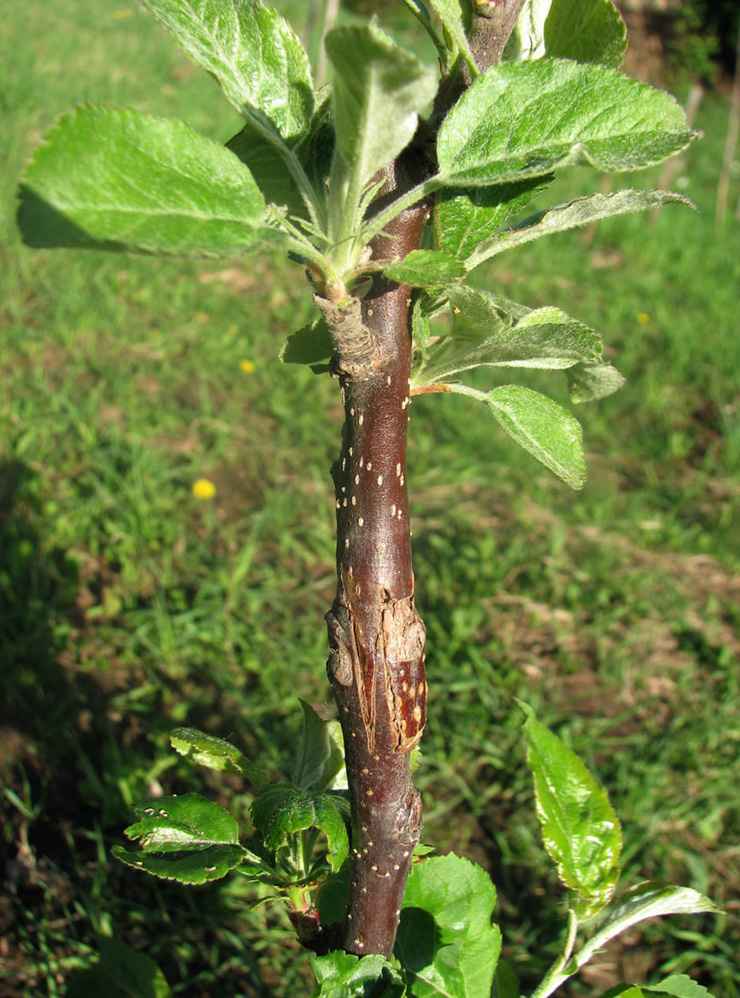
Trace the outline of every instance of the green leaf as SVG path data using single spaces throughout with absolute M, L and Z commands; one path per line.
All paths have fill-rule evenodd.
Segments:
M 321 365 L 328 364 L 334 352 L 334 346 L 331 334 L 324 318 L 320 316 L 288 337 L 283 344 L 279 356 L 284 363 L 308 365 Z
M 466 274 L 466 269 L 455 257 L 445 252 L 421 249 L 412 251 L 403 259 L 392 264 L 385 269 L 386 276 L 399 284 L 420 287 L 442 285 L 462 280 Z
M 335 951 L 322 956 L 309 954 L 309 960 L 317 980 L 317 987 L 314 991 L 312 998 L 402 998 L 404 991 L 403 982 L 396 968 L 384 956 L 372 954 L 362 957 L 340 951 Z
M 684 148 L 693 139 L 683 111 L 670 95 L 628 78 L 610 68 L 550 59 L 493 66 L 478 78 L 449 113 L 439 132 L 438 146 L 440 180 L 451 186 L 470 186 L 508 183 L 545 175 L 559 168 L 587 162 L 601 170 L 633 170 L 656 163 Z
M 278 148 L 264 137 L 252 124 L 247 123 L 242 130 L 226 144 L 226 148 L 233 152 L 251 173 L 265 200 L 278 206 L 285 207 L 291 215 L 303 216 L 304 204 L 291 175 Z
M 520 994 L 519 983 L 518 977 L 511 963 L 507 960 L 501 959 L 497 964 L 492 994 L 490 998 L 519 998 Z
M 607 916 L 582 951 L 583 957 L 579 953 L 579 966 L 583 965 L 590 956 L 613 938 L 635 925 L 650 918 L 681 914 L 695 914 L 720 911 L 711 900 L 691 888 L 649 884 L 642 885 L 609 909 Z
M 504 51 L 504 61 L 519 61 L 542 58 L 545 54 L 544 27 L 552 0 L 525 0 L 516 24 Z
M 46 136 L 22 178 L 19 223 L 25 241 L 33 247 L 64 246 L 201 256 L 241 254 L 272 234 L 261 222 L 265 203 L 250 173 L 229 150 L 197 134 L 182 122 L 126 111 L 87 107 L 62 115 Z
M 593 224 L 605 218 L 643 211 L 649 211 L 671 203 L 683 204 L 693 208 L 693 203 L 683 195 L 663 190 L 636 190 L 626 189 L 615 192 L 588 196 L 535 213 L 512 226 L 481 242 L 471 249 L 465 263 L 471 269 L 490 257 L 519 245 L 547 235 Z M 481 189 L 481 193 L 488 193 L 489 189 Z
M 471 70 L 474 79 L 478 74 L 477 69 L 469 44 L 463 19 L 463 13 L 460 0 L 430 0 L 432 6 L 439 18 L 448 36 L 451 40 L 456 50 L 458 50 Z
M 353 188 L 360 190 L 379 169 L 396 157 L 410 141 L 416 129 L 419 115 L 429 112 L 437 87 L 436 73 L 418 61 L 416 57 L 397 45 L 375 25 L 363 26 L 343 26 L 332 29 L 326 36 L 326 52 L 334 70 L 333 106 L 335 126 L 339 151 L 353 178 Z
M 519 183 L 485 188 L 473 188 L 465 190 L 450 189 L 440 192 L 435 211 L 435 235 L 438 247 L 463 261 L 475 253 L 476 248 L 497 232 L 511 215 L 519 211 L 549 185 L 550 179 L 534 178 Z
M 268 776 L 256 767 L 231 743 L 192 728 L 178 727 L 171 732 L 170 741 L 174 749 L 181 755 L 193 762 L 221 772 L 235 773 L 246 778 L 257 788 L 269 782 Z
M 313 86 L 308 57 L 300 41 L 286 20 L 273 9 L 253 0 L 143 0 L 145 6 L 173 35 L 194 61 L 215 76 L 232 105 L 242 114 L 261 128 L 274 128 L 285 140 L 300 135 L 307 130 L 313 111 Z
M 316 826 L 326 835 L 328 842 L 327 859 L 334 873 L 341 867 L 349 852 L 349 841 L 344 819 L 348 814 L 348 806 L 345 800 L 334 795 L 310 792 L 294 784 L 280 783 L 266 786 L 260 789 L 251 806 L 250 813 L 256 829 L 262 836 L 267 848 L 274 851 L 285 845 L 288 836 Z
M 97 940 L 101 959 L 95 967 L 77 972 L 71 978 L 65 992 L 66 998 L 90 998 L 94 996 L 104 996 L 112 998 L 114 994 L 122 993 L 132 998 L 169 998 L 171 993 L 163 973 L 151 958 L 135 950 L 118 940 L 102 937 Z
M 667 994 L 679 998 L 713 998 L 709 990 L 686 975 L 682 974 L 669 976 L 659 983 L 645 988 L 648 994 Z
M 446 381 L 460 372 L 481 366 L 520 367 L 547 369 L 565 369 L 579 363 L 597 364 L 601 356 L 602 346 L 600 335 L 553 306 L 531 310 L 504 297 L 462 286 L 448 289 L 447 294 L 452 313 L 452 332 L 429 351 L 429 357 L 412 377 L 412 384 L 416 386 Z
M 171 993 L 163 973 L 153 960 L 145 954 L 136 951 L 119 940 L 101 937 L 98 941 L 102 969 L 125 993 L 133 998 L 167 998 Z
M 422 363 L 428 359 L 430 348 L 431 331 L 430 318 L 426 307 L 427 303 L 425 297 L 418 297 L 414 304 L 412 312 L 412 333 L 414 346 L 419 352 Z
M 497 926 L 490 924 L 496 897 L 494 887 L 485 871 L 464 858 L 450 854 L 421 861 L 413 865 L 407 884 L 394 952 L 407 972 L 409 993 L 417 998 L 448 998 L 453 995 L 468 998 L 489 998 L 495 969 L 501 946 L 501 935 Z
M 234 152 L 252 174 L 266 201 L 286 208 L 290 214 L 305 217 L 306 213 L 302 198 L 284 159 L 285 150 L 276 145 L 251 123 L 247 122 L 239 133 L 226 144 L 227 148 Z M 288 145 L 306 174 L 317 195 L 325 191 L 330 169 L 334 146 L 334 133 L 331 110 L 330 89 L 326 86 L 317 97 L 317 107 L 307 132 L 294 141 L 290 140 Z
M 583 63 L 597 63 L 616 68 L 620 66 L 627 47 L 626 26 L 619 12 L 611 0 L 552 0 L 544 28 L 545 49 L 548 56 L 573 60 Z
M 495 389 L 486 396 L 486 401 L 494 416 L 502 427 L 519 445 L 575 490 L 584 485 L 586 472 L 580 424 L 572 415 L 548 397 L 521 386 L 509 385 Z
M 219 805 L 194 792 L 183 795 L 157 798 L 140 802 L 134 805 L 133 810 L 141 820 L 124 831 L 130 839 L 139 839 L 144 847 L 156 846 L 161 848 L 169 843 L 181 841 L 185 830 L 189 842 L 195 845 L 221 843 L 238 844 L 238 825 L 233 816 Z
M 238 844 L 238 826 L 236 820 L 220 806 L 192 792 L 181 796 L 164 797 L 138 803 L 133 808 L 140 820 L 124 830 L 129 839 L 140 841 L 141 851 L 131 851 L 119 846 L 113 846 L 113 854 L 124 863 L 157 876 L 190 884 L 200 883 L 221 878 L 231 869 L 239 865 L 247 855 L 247 851 Z
M 577 364 L 570 368 L 567 373 L 569 395 L 572 402 L 579 404 L 596 400 L 606 397 L 620 389 L 626 383 L 624 378 L 610 363 L 601 363 L 596 365 L 582 364 Z
M 219 879 L 240 865 L 245 856 L 245 852 L 241 846 L 220 845 L 194 848 L 190 850 L 184 849 L 178 853 L 170 854 L 128 850 L 118 844 L 112 847 L 112 854 L 119 860 L 127 865 L 163 879 L 174 880 L 184 884 L 195 885 Z
M 323 720 L 309 704 L 300 699 L 303 715 L 303 725 L 298 745 L 296 761 L 291 781 L 304 789 L 325 790 L 347 789 L 347 779 L 344 760 L 343 739 L 340 723 L 335 720 Z
M 595 781 L 582 761 L 536 718 L 531 708 L 520 702 L 526 717 L 524 733 L 528 743 L 527 763 L 533 774 L 537 812 L 546 850 L 556 864 L 561 881 L 578 895 L 572 906 L 580 919 L 592 917 L 608 903 L 613 894 L 619 874 L 619 857 L 621 849 L 621 828 L 606 793 Z

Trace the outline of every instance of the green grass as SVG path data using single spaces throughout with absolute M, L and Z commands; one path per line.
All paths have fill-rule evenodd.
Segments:
M 7 17 L 2 38 L 4 141 L 0 150 L 0 658 L 0 768 L 3 869 L 0 994 L 62 996 L 69 973 L 94 959 L 96 934 L 113 934 L 159 961 L 178 995 L 293 995 L 307 992 L 305 960 L 283 937 L 284 917 L 273 907 L 249 912 L 244 887 L 231 881 L 192 891 L 135 876 L 108 858 L 138 796 L 200 789 L 225 802 L 241 787 L 189 769 L 167 749 L 167 731 L 182 721 L 230 738 L 276 776 L 290 758 L 300 717 L 296 697 L 326 703 L 324 614 L 333 596 L 333 500 L 328 468 L 337 449 L 341 410 L 334 384 L 276 362 L 281 339 L 309 317 L 311 305 L 300 270 L 270 258 L 230 264 L 24 250 L 13 227 L 15 182 L 23 162 L 57 113 L 85 99 L 179 116 L 209 136 L 226 141 L 240 125 L 212 82 L 193 67 L 137 6 L 110 0 L 66 0 L 52 9 L 35 1 Z M 705 139 L 686 152 L 679 178 L 700 212 L 667 208 L 652 226 L 642 216 L 604 224 L 588 240 L 580 232 L 530 245 L 475 273 L 473 280 L 531 305 L 556 304 L 599 329 L 629 384 L 614 397 L 581 409 L 589 456 L 589 482 L 576 496 L 501 437 L 487 414 L 460 397 L 421 398 L 413 404 L 410 453 L 417 588 L 429 635 L 430 719 L 419 776 L 426 803 L 425 838 L 440 849 L 459 848 L 489 868 L 498 887 L 506 950 L 528 988 L 555 949 L 561 895 L 542 857 L 513 695 L 525 696 L 599 774 L 625 824 L 626 882 L 673 878 L 713 895 L 727 915 L 651 925 L 605 956 L 572 995 L 600 993 L 616 981 L 687 969 L 722 996 L 738 996 L 738 721 L 740 445 L 737 398 L 740 347 L 736 327 L 740 232 L 736 222 L 715 230 L 712 209 L 728 107 L 712 95 L 698 112 Z M 544 204 L 596 189 L 599 179 L 581 172 L 565 178 Z M 218 491 L 211 503 L 195 501 L 190 488 L 198 476 L 212 479 Z M 539 377 L 531 383 L 565 400 L 564 380 Z

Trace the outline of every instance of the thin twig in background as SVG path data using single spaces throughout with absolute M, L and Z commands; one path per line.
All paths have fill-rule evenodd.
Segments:
M 735 155 L 740 127 L 740 28 L 737 39 L 735 68 L 729 117 L 721 172 L 717 188 L 715 222 L 720 227 L 725 221 L 732 163 Z M 740 201 L 736 217 L 740 218 Z

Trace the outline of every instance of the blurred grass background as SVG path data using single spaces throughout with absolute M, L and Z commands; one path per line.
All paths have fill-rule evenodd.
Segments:
M 307 320 L 312 306 L 300 270 L 272 257 L 230 262 L 176 261 L 24 249 L 14 228 L 14 188 L 22 165 L 57 113 L 85 100 L 175 116 L 222 142 L 241 127 L 216 87 L 136 5 L 113 0 L 30 1 L 7 12 L 1 40 L 3 135 L 0 151 L 0 809 L 3 889 L 0 893 L 0 997 L 63 995 L 69 974 L 95 960 L 97 934 L 114 935 L 156 959 L 177 993 L 195 998 L 307 994 L 305 958 L 285 937 L 279 909 L 246 910 L 250 897 L 237 880 L 190 890 L 157 882 L 112 863 L 109 855 L 140 796 L 200 789 L 246 816 L 248 799 L 231 779 L 192 772 L 168 750 L 168 731 L 184 722 L 233 740 L 276 775 L 287 766 L 300 717 L 296 697 L 326 704 L 324 613 L 333 598 L 333 501 L 328 469 L 338 447 L 341 411 L 335 384 L 276 361 L 282 338 Z M 713 896 L 727 914 L 646 924 L 598 958 L 569 995 L 597 994 L 614 983 L 685 970 L 726 998 L 740 995 L 738 907 L 740 562 L 740 422 L 738 418 L 740 225 L 714 226 L 714 204 L 729 103 L 716 92 L 704 98 L 695 123 L 705 137 L 686 152 L 673 182 L 700 210 L 667 208 L 655 220 L 637 216 L 524 247 L 473 274 L 473 281 L 531 305 L 556 304 L 604 333 L 609 356 L 630 380 L 616 396 L 580 410 L 589 456 L 589 483 L 575 496 L 501 436 L 485 412 L 461 397 L 420 398 L 412 406 L 410 462 L 418 600 L 427 623 L 431 715 L 418 777 L 426 803 L 425 841 L 462 851 L 488 868 L 497 884 L 505 948 L 527 991 L 556 952 L 562 895 L 545 862 L 533 812 L 514 695 L 526 698 L 585 759 L 608 789 L 625 829 L 625 886 L 649 878 L 683 882 Z M 579 170 L 551 189 L 543 205 L 595 190 L 602 179 Z M 554 376 L 530 381 L 565 402 L 565 383 Z M 216 484 L 212 501 L 197 501 L 191 487 L 202 476 Z M 655 172 L 613 186 L 656 184 Z M 304 17 L 303 4 L 284 2 L 278 9 Z

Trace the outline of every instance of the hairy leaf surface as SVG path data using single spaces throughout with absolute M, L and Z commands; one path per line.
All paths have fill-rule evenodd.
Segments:
M 290 835 L 314 827 L 324 832 L 328 841 L 327 859 L 333 871 L 338 871 L 349 853 L 349 842 L 344 820 L 348 815 L 348 806 L 344 800 L 334 795 L 310 792 L 294 784 L 278 783 L 262 787 L 253 802 L 250 811 L 255 827 L 262 836 L 267 848 L 274 851 L 282 847 Z
M 143 0 L 144 5 L 173 35 L 194 61 L 216 77 L 228 99 L 238 111 L 263 126 L 269 122 L 285 140 L 307 131 L 313 110 L 313 86 L 308 57 L 300 41 L 288 22 L 274 10 L 255 0 Z
M 362 187 L 375 173 L 398 155 L 414 136 L 419 116 L 429 112 L 437 87 L 436 71 L 425 66 L 413 55 L 397 45 L 375 25 L 365 26 L 341 26 L 330 31 L 326 38 L 326 52 L 334 70 L 333 106 L 338 147 L 353 176 L 356 187 Z
M 548 307 L 532 310 L 501 296 L 463 286 L 446 289 L 452 316 L 452 328 L 450 334 L 428 350 L 427 356 L 412 376 L 414 386 L 450 380 L 455 374 L 481 366 L 524 367 L 555 370 L 569 368 L 579 363 L 598 364 L 602 351 L 601 337 L 593 330 L 556 308 Z
M 430 0 L 431 5 L 437 14 L 444 28 L 455 47 L 461 54 L 469 66 L 474 70 L 476 76 L 475 63 L 470 48 L 465 28 L 460 0 Z
M 220 806 L 195 793 L 190 793 L 180 796 L 164 797 L 135 804 L 134 809 L 140 820 L 124 830 L 129 839 L 138 840 L 141 846 L 140 851 L 133 851 L 115 845 L 112 852 L 120 860 L 128 865 L 160 877 L 190 884 L 202 883 L 221 878 L 247 858 L 249 853 L 238 843 L 238 826 L 236 820 Z
M 453 256 L 442 251 L 426 250 L 413 250 L 403 259 L 390 265 L 385 271 L 386 276 L 400 284 L 406 284 L 412 287 L 424 287 L 441 285 L 461 281 L 467 275 L 464 265 Z
M 526 715 L 524 731 L 528 744 L 527 763 L 534 777 L 535 799 L 545 847 L 556 864 L 560 880 L 576 894 L 572 905 L 580 919 L 589 918 L 602 909 L 612 897 L 619 874 L 619 857 L 621 849 L 621 828 L 605 791 L 600 788 L 582 761 L 536 718 L 530 707 L 520 704 Z
M 347 783 L 341 726 L 337 720 L 323 720 L 309 704 L 300 699 L 303 715 L 303 722 L 292 779 L 294 783 L 305 789 L 313 789 L 321 791 L 328 789 L 347 789 Z
M 509 385 L 494 389 L 485 398 L 492 413 L 503 429 L 524 449 L 574 489 L 580 489 L 585 481 L 586 472 L 580 424 L 569 412 L 546 396 L 521 386 Z
M 361 998 L 366 995 L 370 998 L 403 998 L 405 991 L 401 977 L 396 967 L 382 955 L 372 954 L 361 957 L 341 951 L 335 951 L 322 956 L 308 955 L 311 966 L 317 979 L 318 988 L 311 998 Z
M 61 116 L 37 150 L 22 179 L 19 224 L 26 242 L 33 246 L 63 246 L 200 256 L 241 254 L 264 239 L 278 236 L 263 224 L 264 199 L 250 173 L 229 150 L 197 134 L 182 122 L 137 113 L 86 106 Z
M 677 914 L 697 914 L 707 912 L 717 912 L 718 909 L 710 899 L 690 888 L 647 883 L 639 887 L 610 908 L 607 916 L 588 945 L 588 949 L 595 950 L 616 936 L 633 926 L 650 918 L 667 916 Z
M 620 171 L 636 169 L 656 163 L 684 148 L 693 138 L 681 108 L 670 95 L 630 79 L 610 68 L 561 60 L 543 60 L 493 66 L 475 81 L 444 120 L 438 139 L 439 174 L 444 182 L 453 186 L 505 184 L 543 175 L 563 167 L 587 162 L 601 170 Z
M 546 54 L 551 57 L 569 59 L 584 63 L 597 63 L 615 68 L 619 68 L 627 47 L 626 25 L 612 0 L 552 0 L 544 28 L 544 38 Z
M 583 403 L 598 400 L 608 396 L 620 389 L 624 385 L 625 380 L 618 370 L 606 362 L 593 365 L 584 363 L 577 364 L 568 370 L 567 377 L 569 394 L 572 402 L 577 403 Z
M 463 190 L 451 189 L 441 191 L 437 200 L 434 223 L 436 241 L 439 248 L 462 260 L 474 255 L 478 246 L 500 230 L 506 221 L 514 214 L 522 210 L 528 203 L 548 186 L 550 179 L 534 178 L 515 184 L 505 184 L 484 188 L 472 188 Z
M 695 207 L 685 196 L 670 191 L 625 189 L 619 191 L 582 197 L 535 213 L 506 229 L 472 247 L 465 263 L 471 269 L 494 255 L 522 244 L 552 234 L 590 225 L 609 217 L 651 210 L 673 203 Z M 499 190 L 495 187 L 479 189 L 481 193 Z

